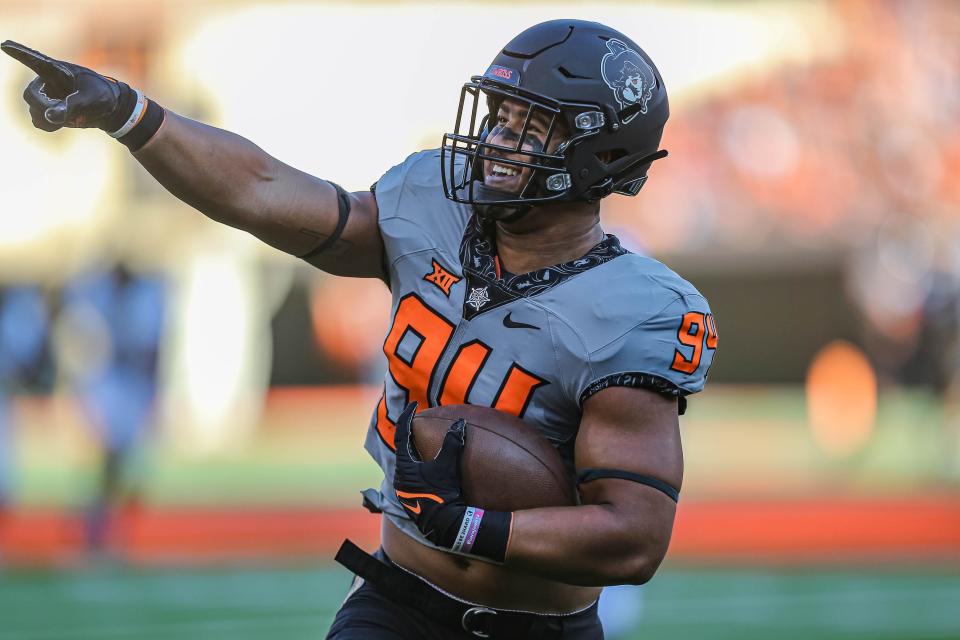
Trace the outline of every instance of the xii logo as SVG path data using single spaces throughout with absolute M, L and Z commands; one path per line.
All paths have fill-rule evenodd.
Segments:
M 431 259 L 433 271 L 424 276 L 424 280 L 432 283 L 442 290 L 445 295 L 449 297 L 451 287 L 462 279 L 453 275 L 439 264 L 435 259 Z

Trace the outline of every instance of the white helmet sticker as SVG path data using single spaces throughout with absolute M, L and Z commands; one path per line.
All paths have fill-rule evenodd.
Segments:
M 613 91 L 617 101 L 622 109 L 635 105 L 640 105 L 639 111 L 635 112 L 623 119 L 623 123 L 628 123 L 639 114 L 647 114 L 647 104 L 652 95 L 653 88 L 656 84 L 656 78 L 652 68 L 638 53 L 619 40 L 611 39 L 606 42 L 609 52 L 604 55 L 601 61 L 601 74 L 608 87 Z

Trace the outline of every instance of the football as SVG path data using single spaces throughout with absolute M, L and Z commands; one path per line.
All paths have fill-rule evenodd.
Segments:
M 458 418 L 466 419 L 465 447 L 461 463 L 461 474 L 463 491 L 468 504 L 491 510 L 507 511 L 552 506 L 569 506 L 576 503 L 574 480 L 554 446 L 531 425 L 516 417 L 491 408 L 469 405 L 451 405 L 427 409 L 417 414 L 411 426 L 414 442 L 421 459 L 432 459 L 437 453 L 448 427 Z

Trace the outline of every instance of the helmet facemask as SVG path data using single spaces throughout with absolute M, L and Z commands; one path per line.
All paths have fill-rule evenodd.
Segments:
M 607 128 L 629 114 L 625 110 L 618 112 L 594 104 L 562 102 L 516 87 L 505 85 L 486 76 L 475 76 L 462 88 L 454 132 L 445 134 L 441 151 L 441 173 L 446 197 L 456 202 L 473 205 L 483 217 L 513 221 L 528 211 L 531 206 L 573 201 L 594 202 L 612 193 L 636 195 L 646 180 L 646 171 L 651 162 L 666 155 L 665 151 L 615 158 L 607 150 L 612 142 Z M 524 104 L 527 110 L 522 129 L 503 140 L 490 125 L 496 122 L 499 106 L 507 99 Z M 520 189 L 502 190 L 487 184 L 484 162 L 493 162 L 519 172 L 530 170 L 530 177 Z M 548 124 L 543 143 L 530 144 L 529 126 L 540 115 Z M 556 143 L 561 134 L 567 138 Z M 496 137 L 499 144 L 490 141 Z M 620 125 L 614 124 L 614 132 Z
M 504 88 L 483 77 L 475 77 L 462 88 L 454 133 L 445 133 L 441 152 L 443 185 L 447 197 L 457 202 L 474 205 L 486 217 L 502 218 L 535 205 L 575 200 L 566 164 L 566 153 L 573 139 L 561 140 L 571 129 L 567 115 L 557 102 L 514 88 Z M 526 182 L 514 189 L 506 190 L 485 183 L 487 163 L 495 163 L 507 171 L 530 172 Z M 496 124 L 500 107 L 507 98 L 525 106 L 527 110 L 519 131 Z M 545 123 L 546 131 L 542 140 L 529 132 L 535 120 Z

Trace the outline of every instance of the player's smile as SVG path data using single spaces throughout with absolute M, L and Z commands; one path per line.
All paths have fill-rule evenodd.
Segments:
M 488 186 L 502 191 L 513 192 L 519 192 L 529 179 L 531 170 L 514 165 L 488 160 L 484 162 L 484 183 Z
M 488 136 L 487 142 L 505 147 L 516 148 L 527 117 L 527 105 L 511 99 L 505 99 L 499 107 L 495 123 Z M 519 193 L 530 179 L 534 170 L 507 162 L 499 162 L 495 160 L 483 160 L 484 183 L 488 186 L 506 192 Z M 550 118 L 539 111 L 530 118 L 520 151 L 543 152 L 550 124 Z M 550 150 L 555 149 L 566 136 L 562 122 L 558 122 L 554 132 L 550 137 Z M 499 152 L 491 154 L 507 160 L 530 162 L 530 156 Z

